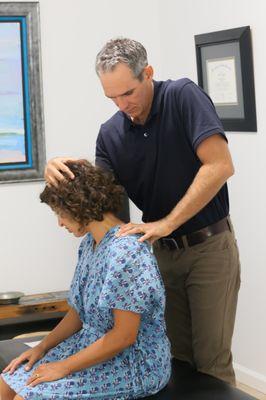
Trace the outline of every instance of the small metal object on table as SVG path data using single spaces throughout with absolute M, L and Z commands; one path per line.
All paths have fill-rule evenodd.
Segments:
M 24 296 L 24 293 L 20 292 L 4 292 L 0 293 L 0 305 L 17 304 L 22 296 Z
M 43 330 L 52 329 L 66 313 L 70 309 L 67 300 L 68 291 L 60 291 L 58 292 L 54 292 L 31 295 L 24 296 L 20 298 L 18 304 L 0 305 L 0 340 L 9 339 L 18 334 Z

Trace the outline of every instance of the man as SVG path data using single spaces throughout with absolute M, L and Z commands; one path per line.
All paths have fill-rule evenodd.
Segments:
M 112 170 L 120 183 L 124 186 L 130 199 L 143 211 L 143 224 L 126 224 L 120 230 L 119 235 L 141 233 L 140 241 L 147 240 L 154 244 L 154 249 L 165 284 L 167 297 L 166 319 L 173 357 L 190 363 L 199 370 L 234 384 L 235 378 L 232 364 L 231 345 L 240 279 L 238 251 L 231 222 L 229 218 L 229 204 L 226 180 L 235 173 L 223 128 L 210 98 L 196 85 L 188 79 L 161 82 L 153 81 L 153 69 L 148 63 L 146 51 L 141 44 L 133 40 L 121 38 L 109 41 L 97 55 L 96 70 L 106 96 L 114 101 L 120 110 L 101 126 L 96 145 L 96 162 L 99 166 Z M 46 170 L 46 180 L 52 184 L 63 177 L 59 171 L 66 171 L 73 178 L 64 164 L 65 158 L 50 160 Z

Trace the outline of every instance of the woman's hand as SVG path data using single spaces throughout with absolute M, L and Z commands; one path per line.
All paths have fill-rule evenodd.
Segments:
M 33 387 L 41 383 L 45 382 L 58 380 L 68 375 L 69 371 L 65 365 L 63 360 L 58 362 L 53 362 L 40 365 L 34 370 L 31 376 L 28 380 L 26 384 L 32 387 Z
M 26 365 L 25 366 L 25 370 L 28 371 L 32 368 L 33 365 L 45 355 L 45 351 L 41 344 L 40 344 L 24 352 L 18 357 L 12 360 L 3 371 L 4 373 L 8 371 L 11 375 L 16 370 L 19 365 L 26 361 L 28 361 Z
M 65 165 L 66 160 L 67 161 L 74 161 L 74 158 L 60 157 L 59 157 L 49 160 L 45 168 L 44 176 L 46 181 L 49 185 L 56 186 L 57 188 L 58 182 L 59 182 L 65 179 L 64 174 L 63 176 L 62 172 L 66 174 L 70 179 L 74 179 L 74 176 L 70 169 Z

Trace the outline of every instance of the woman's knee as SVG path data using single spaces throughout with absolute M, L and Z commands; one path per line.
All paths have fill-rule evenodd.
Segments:
M 9 400 L 13 400 L 16 395 L 16 394 L 5 381 L 0 375 L 0 399 Z M 15 400 L 19 400 L 19 398 L 18 398 Z

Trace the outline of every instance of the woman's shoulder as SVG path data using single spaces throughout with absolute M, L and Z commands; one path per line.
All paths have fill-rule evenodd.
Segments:
M 129 236 L 118 237 L 114 238 L 110 247 L 110 250 L 108 255 L 107 268 L 110 272 L 113 271 L 122 272 L 132 276 L 138 276 L 142 274 L 156 276 L 158 275 L 158 268 L 157 263 L 155 257 L 151 251 L 151 245 L 147 242 L 139 242 L 140 235 L 127 235 Z
M 112 242 L 111 251 L 111 255 L 114 255 L 119 253 L 122 254 L 126 254 L 128 255 L 133 254 L 141 256 L 145 255 L 149 257 L 152 256 L 151 250 L 151 246 L 147 241 L 143 242 L 140 242 L 139 239 L 142 236 L 138 234 L 139 235 L 133 234 L 135 235 L 129 235 L 117 237 L 115 235 Z

